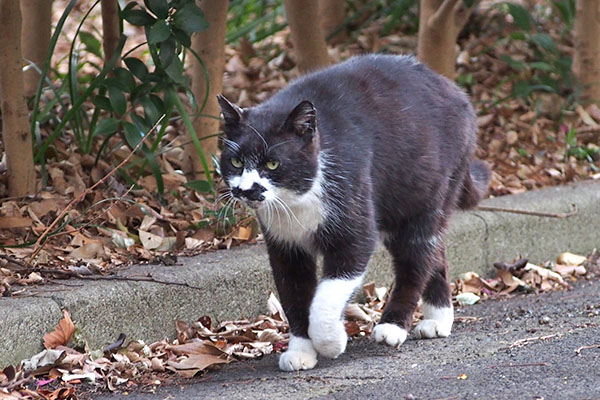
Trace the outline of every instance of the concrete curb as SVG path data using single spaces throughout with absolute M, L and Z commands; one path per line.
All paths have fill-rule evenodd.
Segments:
M 174 336 L 174 319 L 192 321 L 203 315 L 208 315 L 217 320 L 250 317 L 265 311 L 266 298 L 273 287 L 265 248 L 259 245 L 242 247 L 180 260 L 180 264 L 175 266 L 132 266 L 120 274 L 141 276 L 151 273 L 154 278 L 167 281 L 183 282 L 201 289 L 145 282 L 86 281 L 70 280 L 63 285 L 47 285 L 44 292 L 28 298 L 0 298 L 0 368 L 41 351 L 41 337 L 53 328 L 62 317 L 61 308 L 66 308 L 92 348 L 97 348 L 116 339 L 120 333 L 125 333 L 128 339 L 144 339 L 148 342 Z M 569 218 L 561 219 L 514 214 L 474 211 L 458 213 L 453 217 L 448 234 L 447 247 L 452 277 L 467 271 L 475 271 L 483 275 L 489 273 L 495 260 L 511 260 L 519 254 L 535 262 L 541 262 L 556 257 L 562 250 L 585 254 L 600 246 L 600 182 L 583 182 L 573 185 L 548 188 L 521 194 L 485 200 L 484 205 L 550 212 L 568 212 L 571 204 L 576 204 L 579 213 Z M 380 285 L 387 285 L 392 281 L 388 255 L 380 249 L 372 259 L 367 280 L 374 280 Z

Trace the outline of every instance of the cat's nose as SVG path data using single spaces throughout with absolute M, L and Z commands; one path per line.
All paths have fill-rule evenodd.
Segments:
M 265 198 L 263 194 L 262 193 L 267 190 L 261 185 L 257 183 L 254 183 L 252 187 L 247 190 L 243 190 L 237 189 L 241 192 L 240 195 L 252 201 L 263 201 Z

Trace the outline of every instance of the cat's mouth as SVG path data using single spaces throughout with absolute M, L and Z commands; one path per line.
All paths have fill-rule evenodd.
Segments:
M 261 201 L 245 199 L 242 198 L 242 200 L 246 205 L 255 210 L 259 208 L 261 206 L 263 202 Z

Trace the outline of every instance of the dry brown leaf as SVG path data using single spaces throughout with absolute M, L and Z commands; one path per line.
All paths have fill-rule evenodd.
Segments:
M 14 216 L 12 217 L 0 217 L 0 229 L 26 228 L 32 226 L 33 222 L 32 218 L 26 217 L 22 217 Z
M 241 226 L 234 235 L 233 238 L 237 240 L 243 241 L 247 241 L 251 238 L 252 234 L 252 229 L 245 227 Z
M 47 349 L 53 349 L 61 345 L 66 345 L 69 341 L 71 337 L 75 330 L 75 327 L 70 317 L 68 310 L 64 309 L 63 312 L 64 317 L 60 320 L 57 326 L 54 331 L 48 333 L 43 337 L 44 347 Z
M 221 364 L 229 363 L 230 360 L 221 356 L 217 356 L 210 354 L 192 354 L 178 361 L 169 360 L 167 363 L 169 367 L 166 367 L 185 377 L 192 377 L 197 373 L 211 366 Z

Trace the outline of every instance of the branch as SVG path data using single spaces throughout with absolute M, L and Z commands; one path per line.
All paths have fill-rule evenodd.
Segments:
M 468 7 L 465 6 L 464 1 L 459 2 L 454 8 L 454 14 L 455 16 L 454 21 L 454 25 L 457 34 L 463 29 L 471 15 L 478 3 L 478 1 L 475 1 L 472 6 Z
M 567 213 L 554 213 L 544 212 L 532 211 L 517 209 L 499 207 L 489 206 L 477 206 L 474 210 L 494 212 L 502 212 L 519 214 L 535 216 L 555 218 L 567 218 L 574 215 L 578 212 L 576 204 L 572 204 L 573 210 Z
M 83 199 L 95 188 L 106 181 L 111 176 L 119 169 L 128 162 L 128 161 L 145 142 L 150 135 L 162 121 L 165 115 L 164 114 L 144 136 L 127 157 L 121 161 L 118 165 L 97 182 L 71 201 L 54 220 L 37 240 L 35 244 L 35 249 L 28 261 L 30 265 L 42 249 L 45 243 L 41 243 L 48 235 L 54 227 L 65 215 L 73 206 Z
M 448 18 L 454 14 L 454 8 L 458 2 L 464 0 L 444 0 L 442 4 L 438 8 L 436 12 L 429 18 L 428 25 L 438 25 L 448 20 Z

